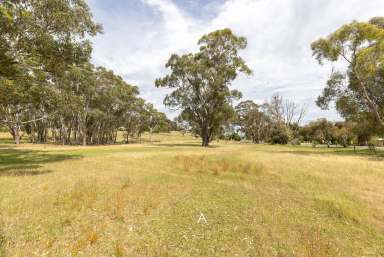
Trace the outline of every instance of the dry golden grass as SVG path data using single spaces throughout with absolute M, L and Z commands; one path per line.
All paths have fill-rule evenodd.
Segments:
M 318 149 L 303 147 L 249 145 L 215 142 L 212 147 L 205 149 L 198 147 L 199 141 L 189 136 L 160 134 L 151 136 L 156 142 L 132 145 L 75 147 L 23 145 L 19 147 L 8 145 L 0 145 L 0 256 L 194 256 L 384 256 L 384 159 L 377 156 L 354 154 L 346 150 Z M 202 212 L 209 223 L 197 222 Z

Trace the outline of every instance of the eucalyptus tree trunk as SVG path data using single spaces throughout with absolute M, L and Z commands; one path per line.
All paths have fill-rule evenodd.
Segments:
M 208 147 L 209 146 L 210 138 L 210 133 L 208 127 L 209 126 L 203 125 L 203 127 L 201 131 L 202 142 L 202 146 L 204 147 Z
M 20 126 L 17 124 L 13 124 L 10 129 L 11 131 L 12 137 L 13 135 L 14 142 L 17 146 L 18 144 L 19 146 L 21 137 L 20 132 Z
M 15 134 L 15 144 L 18 145 L 20 144 L 20 135 L 18 131 L 16 131 Z
M 68 136 L 67 138 L 68 129 L 66 125 L 63 117 L 60 117 L 61 128 L 60 129 L 60 138 L 62 142 L 62 145 L 64 145 L 68 142 L 67 141 Z
M 85 146 L 87 145 L 87 121 L 89 109 L 89 102 L 87 99 L 85 102 L 84 108 L 84 112 L 81 116 L 81 120 L 82 136 L 82 145 Z
M 87 138 L 86 133 L 88 132 L 84 131 L 83 132 L 82 145 L 85 146 L 87 145 Z
M 150 132 L 149 139 L 150 143 L 152 143 L 152 136 L 153 130 L 151 126 L 150 128 Z
M 209 145 L 209 140 L 210 142 L 209 136 L 210 135 L 207 134 L 203 135 L 202 144 L 203 147 L 208 147 Z
M 125 138 L 125 144 L 129 144 L 129 133 L 130 132 L 126 131 Z
M 116 144 L 117 140 L 118 132 L 117 128 L 113 133 L 112 136 L 112 143 L 115 144 Z
M 19 114 L 18 113 L 12 117 L 13 118 L 8 120 L 15 120 L 13 121 L 8 122 L 8 127 L 11 134 L 13 138 L 15 144 L 18 145 L 20 144 L 21 134 L 20 136 L 21 130 L 19 119 Z

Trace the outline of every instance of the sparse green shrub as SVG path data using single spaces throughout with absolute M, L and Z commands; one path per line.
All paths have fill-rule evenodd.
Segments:
M 298 146 L 301 145 L 301 140 L 299 138 L 295 138 L 291 140 L 290 143 L 290 144 L 294 146 Z

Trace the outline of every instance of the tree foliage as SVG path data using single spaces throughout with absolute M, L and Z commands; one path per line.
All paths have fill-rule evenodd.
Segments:
M 238 55 L 238 50 L 246 48 L 247 42 L 245 38 L 234 35 L 230 29 L 222 29 L 203 36 L 199 41 L 200 48 L 199 52 L 180 55 L 172 55 L 166 65 L 167 68 L 171 69 L 171 73 L 163 78 L 156 80 L 156 86 L 169 88 L 174 90 L 166 97 L 163 103 L 172 108 L 181 110 L 181 118 L 189 123 L 193 131 L 202 137 L 202 145 L 207 147 L 214 135 L 218 133 L 220 126 L 226 122 L 233 116 L 234 112 L 232 105 L 232 101 L 241 97 L 240 91 L 230 90 L 231 82 L 235 80 L 239 73 L 251 74 L 251 71 L 245 63 L 243 59 Z
M 354 119 L 364 112 L 366 116 L 371 116 L 375 124 L 383 128 L 384 124 L 384 17 L 376 17 L 367 22 L 353 22 L 343 26 L 325 38 L 322 38 L 314 42 L 311 46 L 314 56 L 322 65 L 324 61 L 336 62 L 343 61 L 347 66 L 346 70 L 333 71 L 322 94 L 318 99 L 317 104 L 324 109 L 328 108 L 330 102 L 335 100 L 337 109 L 346 119 Z
M 46 143 L 49 137 L 57 143 L 68 144 L 103 144 L 116 142 L 118 128 L 123 128 L 128 135 L 140 134 L 149 129 L 150 125 L 143 117 L 149 117 L 148 113 L 158 113 L 153 107 L 148 108 L 146 102 L 138 97 L 138 88 L 127 83 L 119 76 L 102 67 L 95 67 L 89 62 L 92 50 L 90 38 L 101 32 L 101 25 L 94 22 L 91 12 L 84 0 L 32 0 L 28 1 L 18 0 L 3 0 L 0 5 L 0 123 L 7 126 L 17 145 L 23 134 L 28 134 L 32 142 Z M 162 120 L 166 120 L 165 116 L 161 116 Z
M 239 125 L 244 133 L 246 138 L 251 139 L 253 143 L 259 143 L 265 140 L 269 127 L 270 120 L 263 110 L 263 106 L 260 106 L 250 100 L 239 102 L 235 109 L 237 114 L 237 125 Z

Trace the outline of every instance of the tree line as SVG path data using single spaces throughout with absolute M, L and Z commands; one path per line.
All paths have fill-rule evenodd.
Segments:
M 172 124 L 164 114 L 156 110 L 153 105 L 140 98 L 138 87 L 129 84 L 113 72 L 103 67 L 95 67 L 90 61 L 92 50 L 90 38 L 102 32 L 102 26 L 94 22 L 88 6 L 83 0 L 5 0 L 0 3 L 0 123 L 8 129 L 17 145 L 19 144 L 22 136 L 26 134 L 32 143 L 45 143 L 49 141 L 62 144 L 110 144 L 116 142 L 117 131 L 124 131 L 125 142 L 128 142 L 130 136 L 139 136 L 145 131 L 164 129 Z
M 0 4 L 0 124 L 8 129 L 17 145 L 23 135 L 27 135 L 32 143 L 52 142 L 63 144 L 107 144 L 116 143 L 118 131 L 123 131 L 125 142 L 129 142 L 129 138 L 139 136 L 146 131 L 150 132 L 175 129 L 190 132 L 202 138 L 202 146 L 207 146 L 216 138 L 229 137 L 244 137 L 255 143 L 265 142 L 278 144 L 297 143 L 306 140 L 323 143 L 336 142 L 345 145 L 357 137 L 357 143 L 367 142 L 372 135 L 381 135 L 384 129 L 384 17 L 375 17 L 366 22 L 353 22 L 343 26 L 328 36 L 317 40 L 311 44 L 313 55 L 320 64 L 345 62 L 344 69 L 333 69 L 322 94 L 315 103 L 325 110 L 333 103 L 346 122 L 334 123 L 321 119 L 304 126 L 300 124 L 307 109 L 276 94 L 264 104 L 257 104 L 252 101 L 241 101 L 243 95 L 237 90 L 231 89 L 232 83 L 240 74 L 251 75 L 252 71 L 238 53 L 247 47 L 247 38 L 236 35 L 228 28 L 212 32 L 202 36 L 198 42 L 199 48 L 197 52 L 171 56 L 165 66 L 171 73 L 155 80 L 155 86 L 171 89 L 163 101 L 167 107 L 180 113 L 174 122 L 169 121 L 164 113 L 157 111 L 153 105 L 140 98 L 138 87 L 125 82 L 122 78 L 106 68 L 94 66 L 90 61 L 92 52 L 91 38 L 102 32 L 102 26 L 93 20 L 92 14 L 84 0 L 3 0 Z
M 277 94 L 272 96 L 271 100 L 259 105 L 250 100 L 241 102 L 235 107 L 236 113 L 231 123 L 225 127 L 219 138 L 238 140 L 246 139 L 256 143 L 283 144 L 287 144 L 298 145 L 302 143 L 311 143 L 315 146 L 319 144 L 332 145 L 340 145 L 344 147 L 352 145 L 366 145 L 373 144 L 373 137 L 381 134 L 374 122 L 361 122 L 350 120 L 333 122 L 324 118 L 320 118 L 303 125 L 301 121 L 305 115 L 307 110 L 306 106 L 301 106 L 283 98 Z

